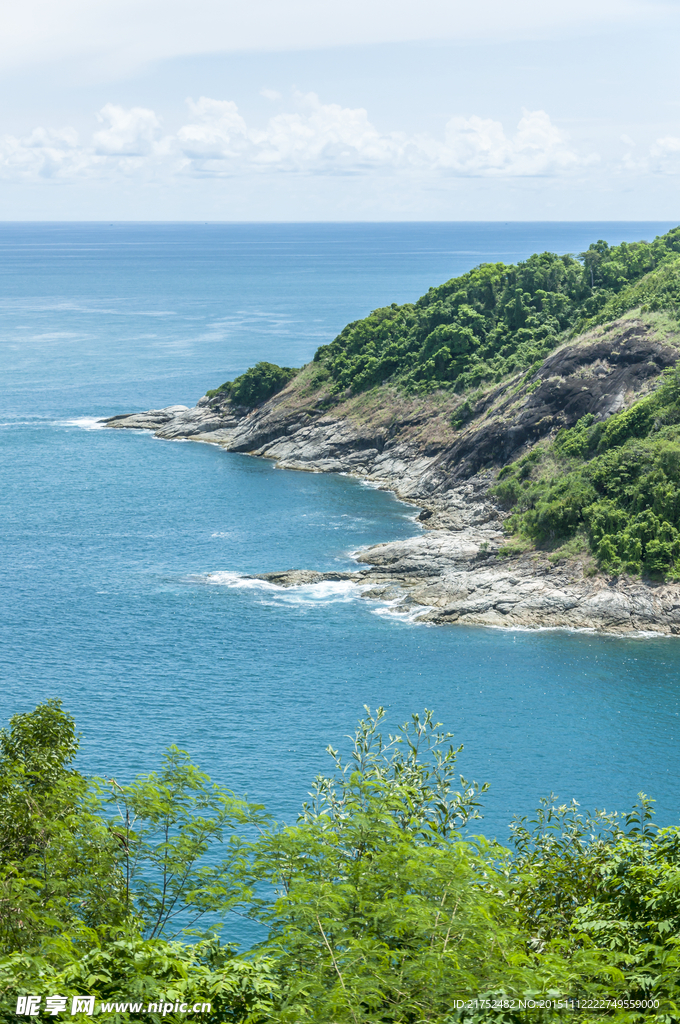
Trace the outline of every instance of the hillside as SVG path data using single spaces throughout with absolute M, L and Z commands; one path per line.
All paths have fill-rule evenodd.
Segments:
M 600 240 L 578 257 L 544 252 L 516 265 L 484 264 L 427 292 L 415 303 L 377 309 L 364 319 L 348 324 L 331 344 L 320 347 L 314 357 L 317 383 L 325 383 L 332 401 L 389 383 L 410 394 L 424 394 L 436 389 L 464 393 L 490 382 L 499 382 L 521 369 L 537 369 L 547 354 L 555 349 L 568 331 L 575 335 L 598 323 L 607 323 L 635 307 L 680 311 L 680 287 L 672 265 L 680 254 L 680 227 L 651 242 L 627 243 L 612 247 Z M 262 391 L 257 390 L 254 370 L 208 394 L 228 394 L 247 405 L 269 397 L 289 380 L 294 371 L 262 363 Z
M 680 550 L 680 381 L 674 368 L 680 356 L 680 231 L 679 227 L 653 242 L 611 247 L 599 241 L 579 258 L 540 254 L 514 267 L 486 264 L 433 290 L 413 305 L 389 307 L 347 327 L 299 371 L 263 363 L 202 397 L 195 408 L 176 407 L 108 419 L 108 426 L 152 428 L 161 438 L 209 441 L 234 451 L 275 459 L 282 468 L 351 473 L 418 505 L 427 533 L 409 544 L 377 546 L 359 558 L 373 566 L 361 578 L 374 585 L 370 595 L 405 593 L 439 622 L 461 617 L 478 622 L 600 626 L 607 615 L 610 628 L 657 628 L 680 633 L 680 591 L 657 589 L 679 578 Z M 605 615 L 603 588 L 615 586 L 620 597 Z M 521 601 L 507 597 L 520 576 L 529 588 Z M 538 578 L 541 600 L 529 593 Z M 469 597 L 482 586 L 484 599 Z

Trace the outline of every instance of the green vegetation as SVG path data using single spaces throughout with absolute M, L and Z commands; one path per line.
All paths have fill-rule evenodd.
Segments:
M 578 258 L 542 252 L 516 265 L 484 264 L 429 291 L 414 304 L 394 305 L 376 310 L 364 319 L 347 325 L 333 342 L 319 349 L 314 358 L 330 374 L 332 394 L 359 393 L 388 381 L 409 393 L 449 387 L 461 392 L 535 366 L 564 338 L 564 332 L 610 320 L 637 306 L 680 314 L 680 264 L 680 227 L 650 242 L 626 243 L 611 247 L 604 240 L 593 244 Z
M 335 773 L 318 778 L 295 826 L 278 826 L 259 809 L 214 785 L 179 751 L 171 749 L 161 770 L 126 785 L 85 778 L 71 767 L 78 746 L 74 723 L 55 700 L 13 718 L 0 739 L 0 1019 L 14 1022 L 17 995 L 95 995 L 100 1018 L 120 1020 L 179 1021 L 175 1002 L 212 1004 L 191 1018 L 206 1022 L 353 1024 L 447 1024 L 466 1022 L 622 1021 L 680 1020 L 680 827 L 656 829 L 647 797 L 629 815 L 582 814 L 575 803 L 558 807 L 552 795 L 533 819 L 513 822 L 514 851 L 470 834 L 484 789 L 457 775 L 457 749 L 427 711 L 386 741 L 381 734 L 382 709 L 360 721 L 348 760 L 329 748 Z M 231 909 L 265 924 L 268 934 L 256 950 L 240 953 L 216 938 L 215 927 Z M 100 1003 L 124 1002 L 174 1004 L 163 1012 L 104 1010 Z M 599 1010 L 554 1005 L 566 999 L 615 1000 Z M 460 1003 L 467 998 L 501 1001 L 496 1009 Z M 510 999 L 535 1000 L 533 1009 L 502 1007 Z M 653 1012 L 634 1005 L 651 999 L 659 1003 Z M 207 921 L 208 933 L 196 934 L 198 920 Z
M 680 226 L 651 242 L 623 243 L 615 247 L 600 239 L 577 257 L 546 252 L 514 265 L 484 264 L 427 292 L 415 303 L 378 308 L 364 319 L 348 324 L 331 343 L 320 347 L 314 355 L 318 381 L 329 385 L 332 397 L 360 393 L 387 382 L 410 394 L 441 388 L 463 392 L 523 370 L 533 370 L 565 338 L 565 334 L 610 321 L 639 306 L 646 311 L 666 311 L 675 319 L 680 318 Z M 278 393 L 299 371 L 261 361 L 245 373 L 207 393 L 210 398 L 222 395 L 249 409 Z
M 209 399 L 220 395 L 231 398 L 235 404 L 251 408 L 267 400 L 284 388 L 289 381 L 295 376 L 298 370 L 293 368 L 279 366 L 269 362 L 261 361 L 234 380 L 225 382 L 218 388 L 207 392 Z
M 656 392 L 603 422 L 595 422 L 593 415 L 584 416 L 572 429 L 560 431 L 552 445 L 539 446 L 501 472 L 494 492 L 514 511 L 506 526 L 519 538 L 528 539 L 537 544 L 556 547 L 583 534 L 603 569 L 609 573 L 646 574 L 657 577 L 680 578 L 680 368 L 665 372 L 665 380 Z

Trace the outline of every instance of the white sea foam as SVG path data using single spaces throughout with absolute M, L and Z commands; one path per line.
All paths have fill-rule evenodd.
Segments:
M 11 420 L 0 422 L 0 427 L 23 427 L 27 426 L 36 427 L 57 427 L 74 426 L 86 430 L 95 430 L 106 429 L 102 421 L 96 417 L 79 417 L 61 420 L 53 420 L 48 418 L 38 417 L 32 418 Z
M 300 606 L 321 606 L 339 603 L 349 603 L 359 598 L 366 586 L 349 581 L 326 581 L 289 587 L 283 587 L 265 580 L 250 579 L 232 571 L 216 571 L 202 578 L 208 584 L 254 591 L 260 595 L 260 603 L 265 604 Z
M 198 578 L 203 583 L 237 589 L 252 591 L 259 598 L 258 603 L 271 606 L 308 607 L 320 607 L 336 604 L 347 604 L 362 598 L 363 593 L 373 585 L 369 583 L 357 583 L 349 580 L 328 581 L 284 587 L 266 580 L 253 579 L 233 571 L 216 571 Z M 406 624 L 432 626 L 432 622 L 424 622 L 423 617 L 433 608 L 423 605 L 405 605 L 401 597 L 388 600 L 372 599 L 368 602 L 371 614 Z M 607 637 L 593 627 L 503 625 L 492 623 L 465 623 L 465 625 L 516 633 L 559 632 L 582 633 Z M 640 630 L 615 637 L 615 639 L 664 639 L 668 635 Z
M 252 579 L 232 571 L 217 571 L 200 578 L 202 582 L 237 589 L 249 590 L 258 594 L 260 604 L 274 606 L 309 607 L 351 603 L 362 598 L 364 591 L 371 588 L 372 584 L 349 581 L 329 581 L 285 587 L 263 580 Z M 430 608 L 422 605 L 404 606 L 401 598 L 386 600 L 370 599 L 369 605 L 371 613 L 405 623 L 420 623 L 420 619 Z
M 30 427 L 43 426 L 46 421 L 38 417 L 35 418 L 22 420 L 20 419 L 9 420 L 0 422 L 0 428 L 5 428 L 24 427 L 28 426 Z
M 430 606 L 417 605 L 407 606 L 403 606 L 401 597 L 390 601 L 380 601 L 376 602 L 377 606 L 371 609 L 372 613 L 381 617 L 388 617 L 406 623 L 417 623 L 421 625 L 431 625 L 431 623 L 423 623 L 420 618 L 431 610 Z
M 73 419 L 58 421 L 56 425 L 65 426 L 75 426 L 84 430 L 96 430 L 105 429 L 104 425 L 99 418 L 93 417 L 79 417 Z

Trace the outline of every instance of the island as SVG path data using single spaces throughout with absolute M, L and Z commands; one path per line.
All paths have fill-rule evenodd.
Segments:
M 204 395 L 194 408 L 179 406 L 105 418 L 106 427 L 146 429 L 168 440 L 192 439 L 275 461 L 283 469 L 353 474 L 417 506 L 423 530 L 416 537 L 376 545 L 355 554 L 360 567 L 352 573 L 317 573 L 305 567 L 274 567 L 259 577 L 285 587 L 338 578 L 354 580 L 365 598 L 387 600 L 424 623 L 473 623 L 510 628 L 572 628 L 680 636 L 680 226 L 651 241 L 611 246 L 600 240 L 579 256 L 541 253 L 515 265 L 484 264 L 427 292 L 414 303 L 384 307 L 348 325 L 301 370 L 263 362 Z

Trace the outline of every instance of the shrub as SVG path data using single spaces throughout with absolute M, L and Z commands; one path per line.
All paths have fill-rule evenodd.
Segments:
M 381 730 L 382 708 L 360 721 L 347 760 L 330 748 L 334 774 L 318 777 L 295 825 L 276 826 L 240 802 L 246 834 L 235 855 L 188 880 L 185 891 L 198 909 L 232 906 L 230 893 L 241 890 L 240 911 L 262 922 L 269 933 L 257 949 L 240 954 L 214 937 L 169 939 L 165 923 L 156 937 L 142 936 L 145 895 L 208 842 L 222 844 L 214 827 L 225 807 L 233 820 L 234 799 L 172 750 L 164 767 L 126 786 L 117 818 L 96 800 L 102 783 L 78 777 L 77 791 L 71 788 L 75 732 L 71 720 L 54 700 L 12 720 L 3 740 L 0 787 L 6 823 L 15 814 L 21 829 L 26 802 L 10 798 L 23 783 L 40 801 L 40 842 L 52 844 L 70 834 L 75 843 L 69 863 L 47 862 L 52 871 L 33 873 L 37 864 L 14 862 L 12 849 L 3 846 L 2 879 L 34 888 L 34 900 L 22 910 L 20 942 L 5 930 L 0 936 L 0 1022 L 16 1022 L 16 997 L 28 994 L 92 995 L 105 1019 L 179 1023 L 186 1016 L 173 1008 L 180 1002 L 205 1005 L 196 1018 L 204 1024 L 454 1024 L 526 1024 L 575 1019 L 573 1000 L 581 1000 L 578 1021 L 679 1022 L 680 829 L 654 827 L 650 800 L 643 795 L 630 814 L 582 813 L 575 802 L 560 806 L 553 795 L 541 802 L 533 820 L 512 821 L 513 850 L 468 833 L 485 789 L 457 774 L 459 752 L 428 710 L 384 740 Z M 122 922 L 84 921 L 88 892 L 99 893 L 113 878 L 125 883 L 128 850 L 150 849 L 148 824 L 161 824 L 160 859 L 131 874 L 132 901 L 121 903 Z M 77 898 L 54 900 L 53 886 L 59 870 Z M 658 1001 L 658 1015 L 622 1003 Z M 601 1013 L 587 1008 L 599 999 L 610 1000 Z M 518 1000 L 533 1000 L 532 1010 L 518 1008 Z M 37 741 L 27 759 L 26 739 Z M 150 1002 L 163 1008 L 144 1013 Z
M 227 396 L 236 404 L 251 408 L 264 402 L 283 389 L 298 371 L 294 368 L 284 367 L 265 361 L 261 361 L 231 382 L 226 382 L 216 389 L 207 392 L 208 397 L 213 398 L 220 394 Z

